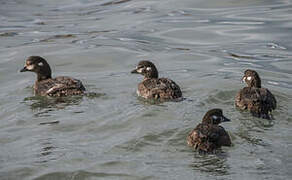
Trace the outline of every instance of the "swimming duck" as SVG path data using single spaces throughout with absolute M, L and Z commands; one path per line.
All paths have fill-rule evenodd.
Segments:
M 275 109 L 277 103 L 275 98 L 273 94 L 267 89 L 261 87 L 261 80 L 257 72 L 253 70 L 247 69 L 244 73 L 244 75 L 242 79 L 247 85 L 247 87 L 245 87 L 238 92 L 235 98 L 235 104 L 239 109 L 244 110 L 246 109 L 250 111 L 254 116 L 267 119 L 271 119 L 272 117 L 270 113 L 271 113 L 271 111 Z
M 231 146 L 231 142 L 230 138 L 228 134 L 223 127 L 219 125 L 220 123 L 230 121 L 229 119 L 223 116 L 223 111 L 220 109 L 210 109 L 204 116 L 202 120 L 202 123 L 198 124 L 195 129 L 191 131 L 187 137 L 187 144 L 192 147 L 196 149 L 200 152 L 208 153 L 212 153 L 221 148 L 221 146 Z
M 78 95 L 82 94 L 86 90 L 85 89 L 81 81 L 70 77 L 65 76 L 61 76 L 54 78 L 51 77 L 51 69 L 49 65 L 45 59 L 39 56 L 30 56 L 30 57 L 26 59 L 26 60 L 24 68 L 20 70 L 20 72 L 24 72 L 28 71 L 35 72 L 37 75 L 37 79 L 34 85 L 34 93 L 37 95 L 46 96 L 61 96 Z
M 137 92 L 138 96 L 140 96 L 146 99 L 167 100 L 177 100 L 182 97 L 182 93 L 179 86 L 173 81 L 167 78 L 158 78 L 158 73 L 157 69 L 153 63 L 149 61 L 139 61 L 137 68 L 130 72 L 140 74 L 144 76 L 144 78 L 142 82 L 138 84 L 138 88 Z

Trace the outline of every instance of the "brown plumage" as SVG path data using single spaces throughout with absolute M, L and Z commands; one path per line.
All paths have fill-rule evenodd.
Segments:
M 144 80 L 140 83 L 138 84 L 138 88 L 137 92 L 138 96 L 140 96 L 146 99 L 168 100 L 175 100 L 182 97 L 182 93 L 179 86 L 173 81 L 169 79 L 165 78 L 158 78 L 158 72 L 155 66 L 152 62 L 148 61 L 140 61 L 138 65 L 135 70 L 134 70 L 130 73 L 136 73 L 141 74 L 144 76 Z
M 81 81 L 77 79 L 71 78 L 72 77 L 61 76 L 54 78 L 51 77 L 51 69 L 49 65 L 46 60 L 39 56 L 30 56 L 26 61 L 24 68 L 19 72 L 23 72 L 28 71 L 35 72 L 37 75 L 37 79 L 34 85 L 34 93 L 37 95 L 46 96 L 62 96 L 79 95 L 84 93 L 85 89 Z
M 245 87 L 238 92 L 235 98 L 235 104 L 239 109 L 244 110 L 248 109 L 251 113 L 251 114 L 257 117 L 268 119 L 272 118 L 271 114 L 270 114 L 276 107 L 277 102 L 273 94 L 267 89 L 261 87 L 261 80 L 257 72 L 249 69 L 244 72 L 244 75 L 242 79 L 247 85 L 247 87 Z
M 228 134 L 222 126 L 219 126 L 220 123 L 230 121 L 230 120 L 223 116 L 223 113 L 221 109 L 212 109 L 207 112 L 204 117 L 202 121 L 203 122 L 198 125 L 197 125 L 195 129 L 191 131 L 187 137 L 187 144 L 192 147 L 196 149 L 200 152 L 211 153 L 221 148 L 221 146 L 231 146 L 231 142 L 230 138 Z

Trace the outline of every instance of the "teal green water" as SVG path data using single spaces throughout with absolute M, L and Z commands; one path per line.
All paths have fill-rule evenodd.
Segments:
M 292 9 L 291 0 L 245 0 L 224 0 L 218 1 L 204 0 L 163 0 L 159 1 L 125 0 L 110 1 L 78 0 L 50 1 L 13 0 L 0 2 L 0 176 L 0 180 L 61 179 L 209 179 L 266 179 L 281 180 L 291 179 L 292 159 L 291 147 L 292 131 L 292 37 Z M 40 55 L 47 59 L 53 69 L 53 76 L 66 75 L 80 79 L 91 94 L 87 96 L 56 99 L 33 97 L 32 86 L 36 77 L 31 73 L 18 73 L 23 66 L 25 58 L 32 55 Z M 186 145 L 186 136 L 193 127 L 200 122 L 202 117 L 207 110 L 214 107 L 222 108 L 231 122 L 222 124 L 232 137 L 233 147 L 223 149 L 224 153 L 216 155 L 200 155 Z M 239 82 L 246 68 L 256 69 L 262 78 L 263 86 L 270 89 L 278 101 L 278 109 L 273 113 L 275 120 L 269 121 L 251 117 L 249 113 L 237 111 L 234 106 L 234 97 L 237 91 L 245 85 Z M 185 99 L 181 102 L 170 102 L 153 105 L 139 100 L 135 93 L 138 83 L 142 80 L 141 76 L 130 74 L 131 70 L 143 59 L 149 59 L 155 63 L 161 76 L 171 78 L 181 86 Z

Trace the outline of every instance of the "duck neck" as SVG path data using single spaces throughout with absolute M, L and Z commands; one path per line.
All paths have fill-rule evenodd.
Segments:
M 157 80 L 158 76 L 158 71 L 155 69 L 157 68 L 153 69 L 152 71 L 148 72 L 145 74 L 144 75 L 144 79 L 151 79 L 156 78 Z
M 248 88 L 249 87 L 261 88 L 261 80 L 260 79 L 256 79 L 252 81 L 250 82 L 252 83 L 248 84 Z
M 51 75 L 52 74 L 44 74 L 38 73 L 37 76 L 37 81 L 40 81 L 52 78 Z

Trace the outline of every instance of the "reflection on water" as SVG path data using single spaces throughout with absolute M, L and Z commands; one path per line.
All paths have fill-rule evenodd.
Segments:
M 151 105 L 164 106 L 167 106 L 162 103 L 166 102 L 179 102 L 187 99 L 185 98 L 179 98 L 172 100 L 168 100 L 152 99 L 146 99 L 142 97 L 141 98 L 140 96 L 136 98 L 143 104 L 147 105 Z
M 193 162 L 193 163 L 189 166 L 195 170 L 198 170 L 204 173 L 206 173 L 218 176 L 228 175 L 229 173 L 229 166 L 226 162 L 227 160 L 226 158 L 227 154 L 222 153 L 219 155 L 204 155 L 196 153 L 194 153 Z
M 255 137 L 254 137 L 251 135 L 250 135 L 249 131 L 244 129 L 240 129 L 237 135 L 236 133 L 235 135 L 243 139 L 249 143 L 255 145 L 260 145 L 265 146 L 265 145 L 262 139 Z
M 56 156 L 58 148 L 52 143 L 53 139 L 49 138 L 45 139 L 39 140 L 40 146 L 40 151 L 37 156 L 38 156 L 38 159 L 36 163 L 45 163 L 51 161 L 57 160 L 57 156 Z M 56 154 L 54 154 L 55 152 Z
M 45 121 L 38 123 L 41 125 L 52 125 L 60 123 L 60 121 L 58 120 L 51 120 L 48 118 L 52 115 L 54 111 L 59 111 L 64 110 L 69 107 L 72 106 L 79 106 L 84 98 L 93 100 L 105 96 L 105 93 L 86 92 L 85 94 L 80 96 L 60 97 L 39 96 L 35 96 L 24 98 L 23 103 L 29 105 L 31 110 L 32 110 L 34 117 L 39 118 L 44 117 L 42 118 L 47 117 L 46 119 L 50 120 L 49 121 Z M 84 113 L 84 111 L 82 110 L 75 110 L 74 112 L 75 114 Z
M 34 97 L 29 97 L 25 98 L 23 102 L 29 105 L 32 111 L 36 113 L 34 113 L 34 116 L 38 117 L 41 116 L 49 116 L 48 113 L 48 112 L 53 111 L 65 109 L 68 106 L 75 105 L 79 105 L 81 102 L 83 97 L 82 96 L 62 97 L 56 97 L 36 96 L 32 96 Z
M 210 105 L 215 104 L 223 104 L 231 106 L 235 105 L 234 104 L 235 99 L 234 98 L 237 92 L 233 90 L 231 91 L 221 91 L 215 90 L 215 91 L 210 93 L 209 97 L 207 98 L 205 103 Z
M 130 1 L 132 0 L 115 0 L 117 1 L 112 1 L 102 4 L 101 5 L 101 6 L 105 6 L 118 4 L 125 3 Z
M 104 94 L 106 93 L 100 93 L 88 92 L 83 95 L 78 96 L 60 97 L 39 96 L 34 96 L 25 98 L 23 101 L 25 103 L 29 105 L 32 111 L 40 113 L 34 114 L 37 116 L 43 114 L 43 112 L 38 112 L 43 110 L 46 112 L 57 110 L 61 110 L 67 107 L 67 106 L 78 105 L 79 105 L 84 97 L 91 99 L 98 98 L 106 95 Z M 83 112 L 78 112 L 81 113 Z
M 123 178 L 131 180 L 138 179 L 150 179 L 148 178 L 142 178 L 138 176 L 135 176 L 123 173 L 113 173 L 91 172 L 80 170 L 79 171 L 71 172 L 58 172 L 50 173 L 46 174 L 34 179 L 35 180 L 44 180 L 59 179 L 63 180 L 70 179 L 74 180 L 83 179 L 91 179 L 100 178 L 119 179 Z

